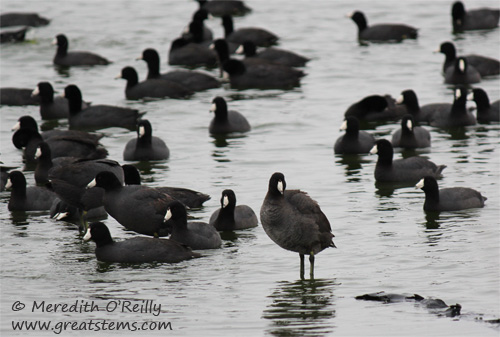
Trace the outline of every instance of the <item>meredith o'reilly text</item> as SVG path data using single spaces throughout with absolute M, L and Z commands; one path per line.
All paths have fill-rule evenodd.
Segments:
M 110 300 L 103 303 L 99 303 L 97 301 L 77 300 L 73 303 L 49 303 L 44 300 L 42 301 L 34 301 L 30 312 L 56 313 L 60 312 L 65 313 L 78 313 L 101 312 L 111 312 L 132 313 L 151 314 L 154 316 L 159 316 L 161 311 L 161 304 L 154 304 L 152 300 Z

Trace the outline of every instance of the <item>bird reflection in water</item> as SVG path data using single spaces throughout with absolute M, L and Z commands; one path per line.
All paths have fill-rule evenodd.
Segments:
M 318 279 L 310 280 L 298 280 L 293 282 L 283 281 L 278 282 L 277 287 L 269 297 L 272 301 L 264 311 L 262 317 L 271 321 L 267 332 L 274 336 L 313 336 L 326 335 L 333 332 L 335 327 L 333 318 L 335 317 L 334 294 L 334 290 L 336 285 L 335 280 Z

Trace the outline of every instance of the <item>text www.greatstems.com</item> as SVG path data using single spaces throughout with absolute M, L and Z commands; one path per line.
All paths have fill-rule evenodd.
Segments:
M 65 331 L 90 331 L 94 332 L 103 331 L 153 331 L 172 330 L 171 322 L 157 322 L 153 321 L 137 322 L 121 322 L 93 319 L 86 321 L 68 321 L 55 323 L 51 321 L 42 321 L 38 320 L 34 321 L 29 321 L 25 320 L 19 321 L 12 321 L 12 327 L 14 331 L 51 331 L 55 334 L 59 334 Z

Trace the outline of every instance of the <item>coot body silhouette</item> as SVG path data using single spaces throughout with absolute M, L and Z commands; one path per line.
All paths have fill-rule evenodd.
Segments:
M 163 79 L 177 83 L 192 91 L 201 91 L 219 87 L 221 86 L 220 82 L 213 76 L 198 71 L 182 70 L 171 71 L 167 73 L 160 74 L 160 59 L 159 55 L 155 49 L 149 48 L 144 50 L 140 58 L 146 62 L 148 66 L 148 72 L 147 79 Z
M 386 96 L 376 95 L 371 95 L 365 97 L 359 101 L 352 104 L 344 113 L 345 117 L 354 116 L 361 122 L 388 121 L 386 120 L 395 121 L 401 119 L 403 115 L 407 113 L 406 108 L 402 106 L 396 106 L 393 98 L 387 95 Z
M 422 106 L 421 108 L 416 94 L 413 90 L 409 89 L 410 90 L 404 90 L 396 101 L 396 104 L 401 104 L 405 105 L 407 112 L 412 115 L 413 119 L 416 123 L 428 123 L 429 115 L 435 111 L 439 107 L 436 104 L 434 108 L 432 108 L 429 106 Z M 448 109 L 451 107 L 451 104 L 445 103 Z
M 361 11 L 356 11 L 348 15 L 356 24 L 358 28 L 358 40 L 362 41 L 379 42 L 400 42 L 405 39 L 416 39 L 418 35 L 417 29 L 408 25 L 400 24 L 378 24 L 369 26 L 365 16 Z
M 27 187 L 26 179 L 23 173 L 19 171 L 11 171 L 9 174 L 5 187 L 7 189 L 11 189 L 11 194 L 8 205 L 8 209 L 11 211 L 39 211 L 50 210 L 53 200 L 57 197 L 55 193 L 47 188 L 38 186 L 33 186 Z
M 213 99 L 212 104 L 210 111 L 215 113 L 215 117 L 211 121 L 209 127 L 209 132 L 212 134 L 224 134 L 236 132 L 246 132 L 250 131 L 251 127 L 248 121 L 242 114 L 237 111 L 233 110 L 228 110 L 227 104 L 224 98 L 218 96 Z
M 314 265 L 315 255 L 326 248 L 335 246 L 332 240 L 334 236 L 331 231 L 331 227 L 327 218 L 320 208 L 317 202 L 310 198 L 305 192 L 298 190 L 286 190 L 286 183 L 283 173 L 277 172 L 270 177 L 268 190 L 262 205 L 260 212 L 260 219 L 263 227 L 267 235 L 277 244 L 284 249 L 299 253 L 301 263 L 300 270 L 300 277 L 304 279 L 304 255 L 309 255 L 310 265 L 310 277 L 314 279 Z
M 21 26 L 27 26 L 36 27 L 45 26 L 49 24 L 50 20 L 41 16 L 37 13 L 23 12 L 8 12 L 0 15 L 0 27 Z
M 424 128 L 420 126 L 416 126 L 413 118 L 411 114 L 407 114 L 409 115 L 405 115 L 401 121 L 401 128 L 395 131 L 392 136 L 392 143 L 393 147 L 399 147 L 411 149 L 416 148 L 423 148 L 431 146 L 431 136 L 429 131 Z
M 217 57 L 215 52 L 204 45 L 196 43 L 184 38 L 178 38 L 171 42 L 168 61 L 169 65 L 177 65 L 189 67 L 202 67 L 213 68 L 217 66 Z
M 168 159 L 170 152 L 164 141 L 160 138 L 152 135 L 152 127 L 149 121 L 144 119 L 140 119 L 137 124 L 137 137 L 128 141 L 123 152 L 123 158 L 127 161 L 132 161 L 134 160 L 139 161 L 162 160 Z
M 200 8 L 207 10 L 211 15 L 217 17 L 221 17 L 225 15 L 237 16 L 241 16 L 251 12 L 251 8 L 246 5 L 243 1 L 237 0 L 228 1 L 226 0 L 197 0 L 199 4 Z
M 193 190 L 187 188 L 179 187 L 153 187 L 157 190 L 168 195 L 176 200 L 180 201 L 183 204 L 188 208 L 198 208 L 202 207 L 204 202 L 210 199 L 209 195 Z M 122 166 L 125 178 L 125 185 L 141 185 L 141 179 L 140 174 L 138 170 L 135 166 L 126 164 Z
M 167 80 L 154 78 L 139 82 L 138 75 L 135 69 L 131 67 L 124 67 L 121 71 L 120 75 L 116 78 L 124 78 L 127 82 L 125 90 L 125 95 L 127 99 L 134 100 L 149 98 L 184 98 L 193 94 L 193 92 L 180 84 Z
M 306 65 L 306 63 L 310 61 L 310 59 L 290 51 L 272 47 L 266 48 L 264 50 L 257 52 L 257 46 L 253 42 L 249 41 L 245 41 L 241 46 L 236 52 L 245 55 L 245 58 L 256 58 L 266 60 L 273 63 L 280 64 L 293 67 L 302 67 Z
M 388 140 L 381 139 L 376 141 L 376 144 L 370 152 L 372 154 L 377 154 L 378 158 L 374 172 L 374 176 L 377 182 L 413 183 L 418 181 L 425 176 L 432 176 L 437 178 L 441 178 L 441 173 L 446 166 L 444 165 L 437 165 L 430 161 L 422 157 L 414 156 L 402 159 L 393 160 L 394 151 L 392 145 Z
M 430 176 L 423 177 L 416 185 L 416 188 L 422 189 L 425 193 L 425 201 L 423 207 L 425 211 L 454 211 L 472 208 L 483 208 L 487 198 L 481 195 L 481 193 L 471 188 L 457 187 L 439 189 L 438 184 L 435 178 Z
M 479 88 L 475 88 L 472 92 L 468 97 L 468 99 L 472 100 L 476 103 L 477 111 L 476 116 L 477 122 L 481 123 L 485 123 L 496 122 L 500 121 L 500 100 L 491 103 L 487 94 L 483 89 Z
M 444 75 L 445 77 L 445 83 L 450 84 L 461 85 L 472 84 L 477 83 L 481 81 L 481 76 L 477 70 L 473 67 L 468 64 L 467 59 L 460 57 L 455 60 L 455 64 L 452 66 L 447 68 Z
M 458 87 L 454 93 L 454 101 L 450 109 L 444 109 L 437 111 L 431 115 L 430 114 L 429 125 L 444 128 L 460 127 L 472 125 L 476 125 L 476 120 L 474 116 L 471 112 L 467 110 L 466 106 L 467 98 L 467 90 L 463 87 Z
M 147 263 L 156 262 L 175 263 L 201 256 L 197 252 L 192 252 L 190 248 L 186 246 L 169 239 L 164 239 L 141 237 L 136 237 L 117 242 L 113 240 L 109 231 L 106 225 L 100 222 L 95 222 L 90 224 L 87 232 L 84 237 L 85 241 L 93 240 L 96 244 L 96 248 L 95 252 L 97 260 L 105 262 L 116 263 Z
M 336 141 L 334 145 L 334 154 L 360 154 L 369 153 L 375 143 L 375 139 L 374 136 L 365 131 L 360 130 L 359 121 L 356 117 L 352 116 L 347 116 L 340 128 L 340 130 L 345 130 L 345 134 L 339 137 Z
M 188 246 L 194 250 L 213 249 L 219 248 L 221 246 L 222 242 L 220 235 L 215 228 L 207 223 L 197 221 L 187 222 L 187 214 L 185 206 L 178 201 L 173 201 L 168 205 L 164 220 L 166 225 L 171 229 L 171 234 L 170 239 Z
M 258 220 L 254 211 L 248 205 L 236 205 L 236 197 L 234 191 L 230 189 L 227 189 L 222 192 L 221 200 L 221 208 L 217 209 L 210 217 L 209 224 L 215 227 L 219 231 L 228 231 L 245 229 L 255 227 L 258 225 Z
M 229 42 L 235 43 L 240 45 L 247 41 L 251 41 L 257 46 L 264 47 L 268 47 L 277 43 L 278 39 L 278 36 L 271 32 L 262 28 L 250 27 L 240 28 L 234 31 L 233 18 L 229 15 L 224 15 L 222 18 L 222 24 L 224 28 L 224 33 L 225 39 Z
M 25 41 L 26 31 L 27 33 L 28 28 L 26 27 L 21 29 L 10 31 L 2 31 L 0 34 L 0 43 L 8 43 L 12 42 L 12 43 Z
M 96 175 L 94 180 L 89 183 L 88 188 L 97 187 L 102 187 L 105 191 L 103 199 L 104 206 L 109 215 L 126 228 L 141 234 L 153 236 L 165 236 L 169 234 L 169 230 L 164 226 L 163 222 L 164 216 L 167 210 L 167 205 L 175 199 L 153 188 L 140 185 L 130 185 L 124 186 L 112 172 L 101 172 Z
M 492 76 L 500 74 L 500 62 L 497 60 L 492 58 L 474 54 L 460 56 L 466 59 L 467 64 L 475 68 L 479 73 L 481 77 Z M 440 46 L 439 52 L 445 54 L 445 60 L 443 64 L 443 73 L 445 73 L 448 68 L 454 65 L 457 58 L 456 49 L 453 43 L 448 41 L 449 42 L 443 42 Z
M 53 64 L 64 67 L 79 66 L 85 66 L 106 65 L 110 64 L 110 61 L 103 57 L 94 53 L 89 52 L 85 51 L 68 51 L 69 43 L 67 37 L 63 34 L 58 34 L 52 44 L 57 44 L 57 49 L 56 54 L 53 59 Z
M 465 7 L 461 1 L 457 1 L 453 3 L 451 12 L 453 31 L 455 33 L 473 30 L 492 29 L 498 27 L 498 25 L 500 14 L 500 10 L 488 8 L 481 8 L 466 10 Z
M 36 97 L 32 97 L 32 93 L 33 89 L 25 88 L 2 87 L 4 88 L 0 88 L 0 105 L 16 106 L 35 105 L 39 105 L 39 101 Z

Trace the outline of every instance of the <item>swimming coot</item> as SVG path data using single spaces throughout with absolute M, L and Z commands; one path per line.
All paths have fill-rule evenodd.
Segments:
M 268 191 L 263 202 L 260 212 L 260 219 L 263 227 L 268 236 L 277 244 L 284 249 L 299 253 L 300 259 L 300 278 L 304 279 L 304 255 L 309 255 L 310 265 L 310 278 L 314 279 L 314 265 L 315 255 L 326 248 L 335 246 L 332 240 L 334 236 L 331 231 L 331 227 L 327 218 L 320 208 L 317 202 L 310 198 L 305 192 L 298 190 L 286 190 L 286 183 L 283 173 L 276 172 L 270 177 Z
M 487 198 L 481 195 L 481 193 L 471 188 L 457 187 L 439 189 L 438 184 L 435 178 L 431 176 L 426 176 L 417 183 L 415 187 L 422 189 L 425 193 L 425 201 L 423 207 L 425 211 L 453 211 L 472 208 L 482 208 Z
M 32 93 L 33 89 L 25 88 L 2 87 L 0 90 L 0 105 L 16 106 L 35 105 L 39 105 L 39 99 L 32 97 Z
M 212 104 L 210 111 L 214 112 L 215 116 L 210 123 L 209 128 L 209 132 L 212 134 L 223 134 L 237 132 L 246 132 L 250 131 L 251 127 L 246 118 L 242 114 L 237 111 L 233 110 L 228 110 L 227 104 L 224 98 L 218 96 L 213 99 Z
M 468 100 L 472 100 L 476 103 L 477 111 L 476 116 L 477 122 L 482 123 L 496 122 L 500 121 L 500 99 L 490 104 L 489 98 L 487 94 L 483 89 L 479 88 L 475 88 L 468 96 Z
M 460 85 L 471 84 L 477 83 L 481 81 L 481 76 L 477 70 L 473 67 L 468 64 L 467 59 L 460 57 L 455 60 L 454 65 L 447 68 L 444 74 L 445 79 L 445 83 L 450 84 Z
M 235 43 L 240 45 L 247 41 L 251 41 L 257 46 L 264 47 L 268 47 L 272 45 L 276 44 L 279 38 L 273 33 L 261 28 L 250 27 L 244 28 L 240 28 L 234 31 L 233 18 L 229 15 L 224 15 L 222 18 L 222 24 L 224 28 L 224 33 L 225 39 L 229 42 Z
M 179 84 L 171 81 L 160 79 L 148 79 L 139 83 L 138 75 L 135 69 L 131 67 L 124 67 L 116 78 L 124 78 L 127 82 L 125 90 L 125 95 L 127 99 L 134 100 L 149 98 L 183 98 L 192 95 L 194 92 Z
M 248 205 L 236 205 L 236 197 L 234 191 L 230 189 L 226 189 L 222 193 L 220 202 L 222 207 L 218 209 L 210 216 L 209 224 L 215 227 L 219 231 L 228 231 L 245 229 L 255 227 L 258 225 L 258 220 L 254 211 Z
M 199 4 L 200 8 L 206 9 L 211 15 L 217 17 L 221 17 L 225 15 L 237 16 L 241 16 L 251 12 L 251 8 L 248 7 L 243 1 L 239 0 L 233 0 L 229 1 L 225 0 L 197 0 Z
M 370 26 L 369 27 L 365 16 L 361 11 L 356 11 L 347 15 L 356 23 L 358 29 L 358 41 L 383 42 L 400 42 L 405 39 L 416 39 L 418 34 L 416 28 L 402 24 L 378 24 Z
M 345 134 L 339 137 L 336 141 L 334 145 L 334 154 L 361 154 L 368 153 L 372 148 L 375 142 L 374 136 L 365 131 L 360 130 L 359 120 L 353 116 L 347 116 L 340 128 L 340 130 L 345 130 Z
M 0 15 L 0 27 L 21 26 L 39 27 L 48 25 L 50 22 L 50 20 L 41 16 L 37 13 L 21 12 L 7 12 Z
M 65 67 L 78 66 L 86 66 L 103 65 L 107 65 L 111 62 L 99 55 L 90 52 L 82 51 L 68 51 L 68 45 L 69 45 L 67 37 L 62 34 L 58 34 L 52 43 L 57 45 L 57 51 L 52 63 L 56 65 Z
M 466 58 L 467 64 L 475 68 L 479 73 L 481 77 L 488 76 L 496 75 L 500 74 L 500 62 L 497 60 L 492 58 L 474 54 L 466 55 L 460 57 Z M 449 67 L 454 66 L 456 58 L 457 58 L 455 46 L 452 42 L 443 42 L 440 46 L 439 52 L 445 54 L 445 60 L 443 66 L 443 72 L 444 74 Z
M 377 154 L 378 158 L 374 172 L 374 176 L 377 182 L 398 182 L 405 183 L 409 182 L 413 183 L 416 182 L 425 176 L 433 176 L 437 178 L 441 178 L 441 173 L 447 165 L 437 165 L 430 161 L 422 157 L 414 156 L 402 159 L 394 160 L 393 159 L 394 152 L 392 144 L 387 140 L 381 139 L 376 141 L 375 145 L 370 152 L 372 154 Z
M 443 109 L 436 112 L 430 115 L 429 120 L 429 125 L 443 128 L 467 126 L 476 124 L 476 120 L 474 116 L 471 112 L 467 110 L 466 106 L 467 98 L 467 89 L 464 87 L 457 87 L 454 92 L 454 101 L 450 109 Z
M 137 137 L 128 141 L 123 152 L 123 158 L 127 161 L 139 161 L 162 160 L 168 159 L 170 153 L 168 148 L 164 141 L 158 137 L 152 136 L 152 128 L 151 124 L 148 120 L 142 119 L 137 122 Z
M 305 66 L 310 59 L 292 52 L 285 50 L 277 48 L 270 47 L 263 50 L 257 53 L 256 47 L 255 43 L 249 41 L 245 41 L 235 53 L 244 54 L 246 59 L 251 58 L 256 58 L 266 60 L 273 63 L 280 64 L 293 67 L 301 67 Z
M 483 8 L 479 8 L 466 11 L 465 7 L 461 1 L 457 1 L 453 3 L 451 12 L 453 31 L 455 33 L 472 30 L 492 29 L 498 27 L 500 13 L 500 9 Z
M 361 122 L 390 121 L 396 121 L 402 119 L 400 118 L 408 112 L 404 106 L 396 106 L 395 101 L 391 96 L 387 95 L 383 96 L 379 95 L 371 95 L 365 97 L 359 101 L 354 103 L 348 108 L 344 114 L 345 117 L 354 116 Z
M 166 227 L 171 228 L 171 234 L 170 239 L 186 245 L 194 250 L 211 249 L 215 249 L 220 247 L 222 243 L 220 235 L 215 228 L 207 223 L 198 221 L 187 222 L 187 214 L 185 206 L 178 201 L 174 201 L 168 204 L 164 219 Z
M 124 263 L 145 263 L 158 262 L 175 263 L 201 256 L 197 252 L 192 252 L 190 248 L 186 246 L 169 239 L 164 239 L 141 237 L 136 237 L 117 242 L 113 240 L 109 231 L 106 225 L 100 222 L 95 222 L 90 224 L 87 232 L 84 237 L 85 241 L 93 240 L 96 244 L 96 248 L 95 252 L 97 260 L 105 262 Z
M 21 171 L 13 171 L 9 173 L 9 175 L 5 186 L 6 190 L 11 189 L 11 195 L 8 204 L 8 209 L 11 211 L 38 211 L 49 210 L 56 195 L 54 192 L 45 187 L 35 186 L 27 187 L 26 179 L 24 175 Z
M 169 52 L 169 65 L 177 65 L 191 67 L 202 67 L 213 68 L 217 66 L 217 57 L 215 52 L 204 45 L 196 43 L 184 38 L 178 38 L 171 42 L 171 46 Z
M 401 128 L 395 131 L 392 136 L 392 146 L 396 147 L 409 148 L 407 149 L 430 147 L 431 145 L 431 136 L 429 131 L 424 128 L 420 126 L 416 126 L 412 115 L 408 114 L 403 117 L 401 121 Z

